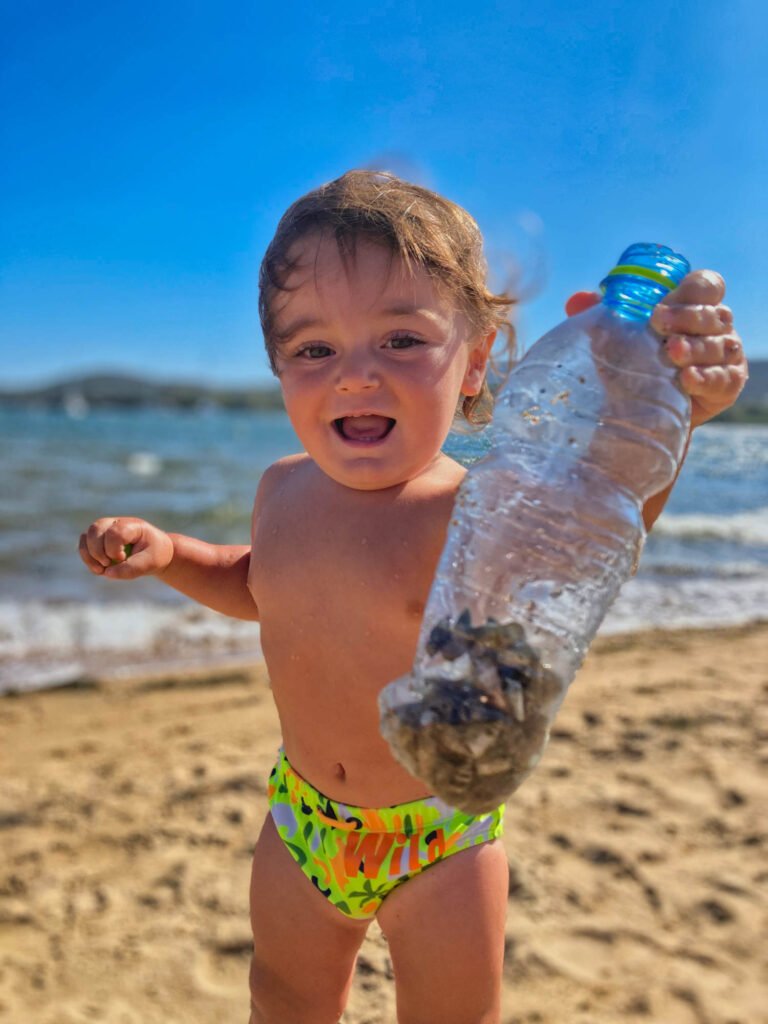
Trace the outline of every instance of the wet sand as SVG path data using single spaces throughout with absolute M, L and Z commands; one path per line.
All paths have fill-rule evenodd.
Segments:
M 768 1019 L 768 799 L 766 795 L 768 720 L 768 624 L 719 631 L 640 634 L 599 640 L 569 695 L 540 768 L 509 802 L 504 840 L 511 868 L 503 1024 L 632 1024 L 755 1024 Z M 264 669 L 87 683 L 80 688 L 0 698 L 0 1022 L 19 1024 L 208 1024 L 248 1020 L 249 939 L 247 897 L 251 849 L 266 810 L 265 782 L 280 738 Z M 385 940 L 374 924 L 359 959 L 357 978 L 343 1024 L 394 1024 L 394 992 Z

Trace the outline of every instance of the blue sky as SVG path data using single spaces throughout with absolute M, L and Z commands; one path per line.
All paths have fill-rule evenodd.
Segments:
M 764 312 L 768 262 L 768 103 L 768 6 L 760 0 L 575 4 L 557 0 L 463 3 L 453 2 L 309 3 L 181 2 L 119 4 L 28 2 L 4 5 L 1 28 L 5 46 L 0 177 L 0 340 L 4 383 L 31 383 L 92 369 L 118 369 L 162 378 L 247 383 L 269 380 L 255 306 L 258 263 L 281 213 L 296 196 L 353 166 L 379 165 L 414 178 L 468 207 L 484 229 L 491 262 L 502 273 L 517 259 L 527 294 L 518 323 L 527 344 L 562 317 L 562 303 L 574 289 L 594 287 L 628 242 L 661 241 L 725 275 L 738 326 L 751 356 L 768 357 Z

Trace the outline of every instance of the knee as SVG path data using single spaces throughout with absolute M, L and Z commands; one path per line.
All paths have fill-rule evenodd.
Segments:
M 249 977 L 250 995 L 250 1013 L 249 1024 L 268 1024 L 277 1019 L 275 1015 L 278 1009 L 275 1005 L 278 986 L 277 980 L 255 957 L 252 957 Z
M 250 976 L 250 1013 L 249 1024 L 316 1024 L 337 1024 L 345 1008 L 348 990 L 336 992 L 308 990 L 301 979 L 295 979 L 295 984 L 288 978 L 276 974 L 274 970 L 254 956 L 251 963 Z
M 250 1017 L 249 1024 L 271 1024 L 281 1019 L 281 1014 L 291 1002 L 285 985 L 275 975 L 274 971 L 270 970 L 254 956 L 252 958 L 249 978 L 250 992 Z

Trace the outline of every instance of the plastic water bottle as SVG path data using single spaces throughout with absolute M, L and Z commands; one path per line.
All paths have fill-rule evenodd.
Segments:
M 663 246 L 639 243 L 627 249 L 602 283 L 603 302 L 568 319 L 541 338 L 515 367 L 497 398 L 489 454 L 470 468 L 458 494 L 443 551 L 427 604 L 412 674 L 387 685 L 379 696 L 382 732 L 397 759 L 445 801 L 472 814 L 496 808 L 530 773 L 541 757 L 553 719 L 597 629 L 624 581 L 635 571 L 645 537 L 642 515 L 643 503 L 673 481 L 689 431 L 690 406 L 659 338 L 648 323 L 654 305 L 684 277 L 690 267 L 684 258 Z

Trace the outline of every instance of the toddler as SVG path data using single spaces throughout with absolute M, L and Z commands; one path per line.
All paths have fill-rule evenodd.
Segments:
M 457 414 L 476 424 L 488 421 L 492 402 L 486 379 L 490 349 L 499 330 L 513 343 L 509 297 L 488 290 L 480 231 L 466 211 L 434 193 L 385 173 L 352 171 L 294 202 L 280 222 L 260 269 L 260 310 L 267 351 L 303 452 L 280 460 L 264 472 L 255 498 L 250 546 L 221 546 L 165 531 L 129 516 L 98 518 L 80 539 L 80 555 L 91 572 L 120 581 L 150 574 L 210 608 L 238 618 L 257 620 L 282 731 L 282 745 L 268 783 L 270 810 L 255 847 L 250 893 L 254 947 L 251 974 L 251 1024 L 334 1024 L 344 1009 L 359 948 L 373 916 L 386 934 L 393 963 L 399 1024 L 499 1024 L 509 867 L 501 841 L 503 808 L 474 817 L 445 805 L 395 761 L 379 732 L 377 696 L 383 686 L 410 671 L 422 615 L 456 493 L 466 471 L 441 450 Z M 719 275 L 704 270 L 689 274 L 651 318 L 693 402 L 694 426 L 733 403 L 746 377 L 746 364 Z M 577 293 L 565 306 L 571 314 L 599 300 L 593 293 Z M 649 527 L 665 502 L 666 492 L 647 504 L 644 516 Z

